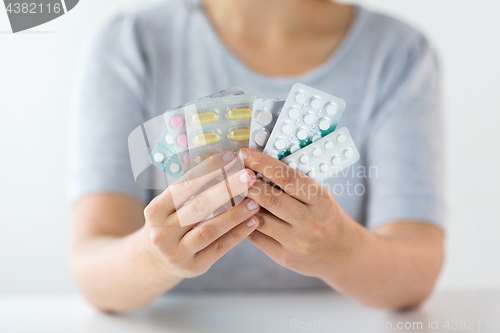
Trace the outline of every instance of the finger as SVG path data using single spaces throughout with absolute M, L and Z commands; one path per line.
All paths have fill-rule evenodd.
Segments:
M 305 210 L 309 209 L 305 204 L 277 188 L 267 183 L 261 179 L 257 179 L 254 185 L 249 190 L 247 196 L 248 197 L 254 200 L 262 207 L 266 209 L 283 220 L 293 224 L 297 219 L 304 215 Z
M 323 186 L 315 182 L 305 175 L 274 158 L 252 149 L 242 149 L 242 154 L 246 155 L 244 160 L 245 166 L 262 175 L 277 185 L 287 193 L 293 197 L 307 204 L 314 204 L 319 199 L 316 194 L 326 190 Z
M 234 156 L 231 152 L 224 152 L 215 155 L 199 164 L 188 172 L 182 177 L 171 185 L 159 195 L 154 198 L 146 208 L 145 212 L 147 224 L 156 226 L 165 224 L 167 217 L 180 207 L 204 186 L 208 182 L 222 174 L 221 168 L 228 169 L 233 167 L 237 162 Z M 239 162 L 240 167 L 244 167 Z
M 181 240 L 179 244 L 193 254 L 198 252 L 205 248 L 215 241 L 220 237 L 239 224 L 247 220 L 258 212 L 260 207 L 251 199 L 246 199 L 236 206 L 222 214 L 207 221 L 199 225 L 187 232 Z
M 258 230 L 256 230 L 246 238 L 250 241 L 258 248 L 269 256 L 272 260 L 278 261 L 283 250 L 283 246 L 279 242 L 272 238 L 266 235 Z
M 250 235 L 253 231 L 254 232 L 258 225 L 258 218 L 252 217 L 238 225 L 219 238 L 204 249 L 195 255 L 195 260 L 200 262 L 212 264 L 222 257 L 226 253 L 235 246 Z
M 217 154 L 211 155 L 199 164 L 190 170 L 182 177 L 171 185 L 169 186 L 174 202 L 174 209 L 179 209 L 188 200 L 210 182 L 221 181 L 223 173 L 233 173 L 244 169 L 244 167 L 241 163 L 237 163 L 237 160 L 231 150 Z
M 258 230 L 262 233 L 272 238 L 277 241 L 281 244 L 285 245 L 290 244 L 294 237 L 296 232 L 292 225 L 275 216 L 266 210 L 262 208 L 256 215 L 259 219 L 260 223 L 259 224 Z
M 181 208 L 171 215 L 181 226 L 185 226 L 205 220 L 209 216 L 219 207 L 236 196 L 242 193 L 247 192 L 249 187 L 253 185 L 256 179 L 255 174 L 250 170 L 246 169 L 236 173 L 224 181 L 222 181 L 201 193 L 197 196 L 188 202 Z
M 231 201 L 227 201 L 227 202 L 222 205 L 222 206 L 218 208 L 213 212 L 213 216 L 217 216 L 224 213 L 233 207 Z M 241 203 L 246 197 L 247 192 L 233 197 L 235 198 L 233 199 L 234 203 L 237 204 Z

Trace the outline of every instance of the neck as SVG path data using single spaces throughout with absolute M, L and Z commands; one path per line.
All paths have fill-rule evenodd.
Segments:
M 341 6 L 329 0 L 202 0 L 204 6 L 208 15 L 218 29 L 234 35 L 243 35 L 247 38 L 263 40 L 307 34 L 317 32 L 321 33 L 332 32 L 344 23 L 335 19 Z

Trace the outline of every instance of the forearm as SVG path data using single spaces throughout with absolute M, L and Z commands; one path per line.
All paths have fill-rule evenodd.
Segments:
M 443 256 L 442 235 L 440 231 L 430 226 L 425 227 L 420 223 L 405 222 L 392 224 L 372 232 L 361 226 L 347 216 L 348 224 L 346 228 L 352 236 L 347 238 L 353 243 L 344 260 L 333 266 L 323 277 L 324 281 L 340 292 L 369 306 L 380 308 L 400 308 L 416 306 L 426 299 L 432 290 L 443 263 Z
M 88 300 L 95 306 L 103 311 L 132 311 L 144 307 L 163 293 L 169 290 L 179 283 L 182 279 L 168 273 L 149 253 L 145 247 L 147 243 L 143 238 L 148 236 L 143 229 L 139 230 L 125 237 L 116 237 L 100 236 L 87 239 L 74 245 L 71 254 L 71 269 L 77 284 Z

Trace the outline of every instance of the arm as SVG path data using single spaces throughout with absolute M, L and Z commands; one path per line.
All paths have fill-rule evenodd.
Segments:
M 257 215 L 260 220 L 259 228 L 249 238 L 254 244 L 281 265 L 301 274 L 318 277 L 340 292 L 369 306 L 385 308 L 403 308 L 419 304 L 430 294 L 442 265 L 443 257 L 443 234 L 438 228 L 428 224 L 415 221 L 397 221 L 379 226 L 372 232 L 357 223 L 344 212 L 328 190 L 283 163 L 256 151 L 247 150 L 246 165 L 281 187 L 284 191 L 279 190 L 260 180 L 256 181 L 248 196 L 254 200 L 263 208 Z
M 201 224 L 197 223 L 181 227 L 180 216 L 186 216 L 195 221 L 203 221 L 215 210 L 229 200 L 226 183 L 222 182 L 207 189 L 192 200 L 188 199 L 200 190 L 210 178 L 194 177 L 188 172 L 176 186 L 172 185 L 148 205 L 145 210 L 142 204 L 126 196 L 104 194 L 87 196 L 78 201 L 74 209 L 74 218 L 73 241 L 71 255 L 71 268 L 76 281 L 81 290 L 91 303 L 102 311 L 130 311 L 143 307 L 165 292 L 172 288 L 185 278 L 191 278 L 204 274 L 216 261 L 257 228 L 257 219 L 251 217 L 258 212 L 259 208 L 252 200 L 247 199 L 228 211 Z M 246 191 L 255 182 L 255 175 L 249 170 L 242 170 L 228 178 L 234 196 Z M 172 196 L 178 204 L 182 201 L 184 205 L 177 210 Z
M 331 255 L 326 264 L 329 268 L 317 276 L 322 279 L 335 290 L 368 306 L 376 308 L 399 309 L 417 306 L 429 296 L 433 289 L 436 280 L 442 267 L 444 254 L 443 243 L 443 234 L 441 230 L 429 224 L 413 221 L 396 221 L 383 225 L 372 232 L 353 221 L 338 222 L 350 224 L 349 228 L 350 237 L 342 237 L 342 254 Z M 249 237 L 257 246 L 264 250 L 263 234 L 257 231 Z M 262 213 L 259 218 L 266 219 L 266 213 Z M 307 274 L 307 270 L 301 272 Z
M 103 311 L 125 311 L 132 310 L 145 306 L 157 297 L 175 286 L 182 278 L 169 274 L 153 256 L 148 248 L 148 236 L 144 227 L 143 204 L 127 196 L 107 194 L 99 194 L 86 197 L 77 202 L 74 208 L 73 219 L 73 235 L 70 259 L 72 273 L 77 284 L 83 293 L 94 306 Z
M 328 272 L 322 277 L 324 281 L 337 290 L 369 306 L 379 308 L 404 308 L 416 306 L 423 302 L 430 294 L 442 267 L 444 254 L 443 243 L 444 238 L 441 230 L 423 221 L 396 221 L 380 226 L 372 232 L 357 224 L 353 229 L 353 237 L 360 240 L 359 246 L 353 250 L 351 260 L 344 263 Z M 356 223 L 350 220 L 349 224 Z

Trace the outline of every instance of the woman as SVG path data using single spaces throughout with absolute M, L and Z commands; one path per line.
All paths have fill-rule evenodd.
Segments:
M 90 302 L 103 311 L 129 311 L 143 307 L 165 292 L 256 290 L 278 290 L 332 288 L 366 305 L 381 308 L 403 308 L 420 304 L 431 293 L 443 261 L 443 227 L 444 217 L 440 88 L 435 57 L 426 39 L 416 31 L 395 20 L 359 7 L 323 0 L 214 0 L 192 1 L 171 0 L 151 9 L 117 17 L 101 27 L 93 39 L 84 58 L 78 80 L 72 126 L 70 193 L 74 206 L 74 233 L 71 257 L 72 270 L 78 285 Z M 295 187 L 280 196 L 255 177 L 255 173 L 262 173 L 278 185 L 287 185 L 293 177 L 275 177 L 262 169 L 284 166 L 280 162 L 252 150 L 244 151 L 246 170 L 241 182 L 249 188 L 248 198 L 236 207 L 196 228 L 179 226 L 169 189 L 162 193 L 143 190 L 134 184 L 127 148 L 127 137 L 134 128 L 169 109 L 198 97 L 236 85 L 261 98 L 284 98 L 297 81 L 343 98 L 348 106 L 339 125 L 348 127 L 362 155 L 360 162 L 346 173 L 325 182 L 327 190 L 304 196 Z M 204 203 L 212 207 L 211 195 Z

